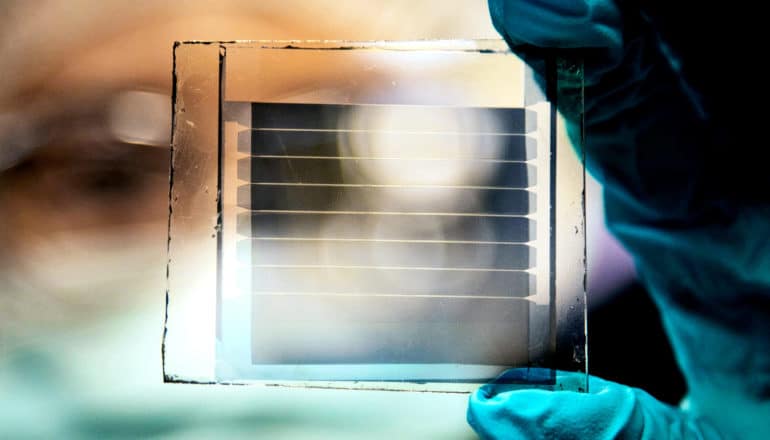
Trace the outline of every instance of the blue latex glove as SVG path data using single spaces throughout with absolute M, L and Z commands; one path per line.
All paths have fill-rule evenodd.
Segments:
M 672 17 L 687 17 L 681 10 L 668 15 L 665 2 L 647 2 L 645 11 L 635 3 L 606 0 L 489 0 L 494 24 L 515 52 L 530 62 L 548 48 L 560 48 L 565 55 L 582 56 L 585 60 L 585 150 L 588 170 L 603 182 L 607 225 L 634 256 L 637 270 L 659 308 L 663 322 L 688 385 L 687 405 L 677 409 L 660 403 L 642 391 L 591 377 L 588 394 L 534 390 L 514 391 L 493 383 L 480 389 L 470 399 L 468 422 L 485 438 L 770 438 L 770 193 L 770 174 L 756 152 L 760 117 L 741 105 L 753 99 L 741 85 L 741 69 L 726 68 L 718 50 L 710 55 L 720 78 L 710 78 L 702 68 L 708 64 L 694 31 L 718 32 L 722 47 L 748 45 L 744 32 L 730 32 L 743 22 L 720 22 L 720 11 L 702 3 L 691 15 L 693 26 L 684 21 L 672 24 Z M 568 121 L 581 117 L 562 108 Z M 655 362 L 640 351 L 640 362 Z M 507 374 L 528 375 L 527 370 L 514 370 Z M 716 85 L 730 88 L 731 93 L 716 89 Z M 750 9 L 734 7 L 745 16 Z M 703 41 L 714 41 L 713 35 L 704 36 Z
M 484 386 L 471 396 L 468 417 L 471 426 L 484 438 L 531 439 L 542 438 L 557 439 L 612 439 L 616 438 L 675 439 L 695 438 L 704 439 L 719 438 L 715 429 L 705 420 L 700 420 L 687 413 L 657 401 L 644 391 L 593 377 L 589 378 L 590 394 L 567 391 L 554 392 L 542 390 L 511 390 L 511 380 L 524 381 L 549 374 L 549 370 L 528 369 L 514 369 L 508 371 L 495 381 Z M 585 379 L 584 374 L 559 372 L 558 382 L 564 384 L 573 379 L 577 383 Z

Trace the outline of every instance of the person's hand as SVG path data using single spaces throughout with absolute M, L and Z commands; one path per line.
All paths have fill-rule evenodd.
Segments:
M 468 418 L 470 424 L 482 438 L 531 439 L 535 438 L 582 439 L 610 439 L 619 438 L 650 439 L 681 439 L 690 438 L 709 439 L 718 438 L 717 432 L 707 422 L 656 400 L 644 391 L 593 377 L 589 377 L 589 394 L 570 391 L 553 392 L 535 389 L 522 390 L 518 384 L 515 390 L 508 384 L 530 380 L 534 382 L 538 376 L 548 375 L 550 370 L 521 368 L 509 370 L 494 381 L 482 387 L 471 396 Z M 578 382 L 585 379 L 584 374 L 559 372 L 558 383 Z
M 607 226 L 634 256 L 639 275 L 654 298 L 689 387 L 688 403 L 679 409 L 659 403 L 642 391 L 591 377 L 588 394 L 561 391 L 513 390 L 492 383 L 471 396 L 467 419 L 478 433 L 487 438 L 714 438 L 770 438 L 770 239 L 770 182 L 764 161 L 758 161 L 756 113 L 736 104 L 752 101 L 745 87 L 735 87 L 742 75 L 724 67 L 715 69 L 734 93 L 715 92 L 714 81 L 705 79 L 703 50 L 696 50 L 697 36 L 685 35 L 693 30 L 719 32 L 721 47 L 751 43 L 737 38 L 746 32 L 730 32 L 745 23 L 720 21 L 719 12 L 706 4 L 691 13 L 694 21 L 702 10 L 711 9 L 707 19 L 722 26 L 688 25 L 681 10 L 668 14 L 666 10 L 679 7 L 656 2 L 644 3 L 645 11 L 633 2 L 607 0 L 489 0 L 494 25 L 515 52 L 537 69 L 537 58 L 556 49 L 565 56 L 585 59 L 585 114 L 572 114 L 573 109 L 561 109 L 569 122 L 584 121 L 586 166 L 603 183 Z M 656 362 L 640 350 L 640 362 Z M 713 63 L 730 62 L 716 57 L 725 53 L 715 52 Z M 515 369 L 508 374 L 530 374 Z M 713 35 L 704 36 L 704 41 L 714 41 Z

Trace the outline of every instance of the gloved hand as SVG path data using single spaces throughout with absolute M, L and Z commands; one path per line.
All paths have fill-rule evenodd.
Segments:
M 569 123 L 584 117 L 586 166 L 603 184 L 607 226 L 634 256 L 638 274 L 653 296 L 688 385 L 688 403 L 680 409 L 661 404 L 642 391 L 591 377 L 588 394 L 535 390 L 513 391 L 496 382 L 481 388 L 470 399 L 468 422 L 486 438 L 770 438 L 770 239 L 770 177 L 756 147 L 760 124 L 758 113 L 741 105 L 753 100 L 739 84 L 746 76 L 739 68 L 714 67 L 720 78 L 710 78 L 703 66 L 733 61 L 719 58 L 725 52 L 715 51 L 708 60 L 695 32 L 704 32 L 702 41 L 716 40 L 705 32 L 719 33 L 719 49 L 749 45 L 744 32 L 731 32 L 746 23 L 729 20 L 751 13 L 750 3 L 730 5 L 741 13 L 720 14 L 725 5 L 700 4 L 689 16 L 680 2 L 589 0 L 489 0 L 494 24 L 514 51 L 530 62 L 556 47 L 565 55 L 585 59 L 585 115 L 574 114 L 562 108 Z M 511 370 L 511 375 L 533 375 L 532 370 Z M 716 84 L 731 88 L 732 94 L 716 88 Z M 640 362 L 655 362 L 640 352 Z
M 593 377 L 588 378 L 590 394 L 567 391 L 556 392 L 533 389 L 513 391 L 509 384 L 513 381 L 535 381 L 538 376 L 547 376 L 550 370 L 532 369 L 511 369 L 494 381 L 484 386 L 471 396 L 468 417 L 469 422 L 482 438 L 531 439 L 535 438 L 588 439 L 642 438 L 647 439 L 685 439 L 689 438 L 710 439 L 720 438 L 713 427 L 705 420 L 700 420 L 683 411 L 657 401 L 644 391 Z M 586 378 L 581 373 L 559 372 L 558 382 L 564 384 L 573 379 L 577 382 Z

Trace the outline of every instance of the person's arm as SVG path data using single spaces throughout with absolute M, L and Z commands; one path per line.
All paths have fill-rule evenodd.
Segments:
M 585 59 L 585 150 L 588 170 L 603 183 L 607 225 L 634 257 L 638 273 L 655 300 L 689 387 L 689 405 L 680 409 L 664 405 L 643 391 L 591 377 L 588 394 L 534 390 L 512 391 L 493 382 L 471 395 L 468 422 L 484 438 L 770 438 L 770 291 L 770 240 L 758 237 L 770 237 L 770 195 L 756 186 L 766 181 L 770 173 L 759 173 L 755 154 L 745 140 L 758 137 L 755 125 L 741 129 L 741 116 L 747 122 L 757 120 L 746 107 L 727 111 L 723 105 L 752 101 L 745 88 L 734 87 L 739 74 L 722 78 L 738 97 L 715 91 L 710 74 L 703 71 L 703 52 L 692 48 L 697 36 L 688 35 L 687 21 L 660 2 L 639 4 L 608 0 L 567 1 L 551 0 L 489 0 L 494 25 L 515 52 L 527 60 L 535 60 L 541 51 L 557 49 L 563 54 Z M 740 23 L 730 22 L 718 29 L 726 40 Z M 513 370 L 506 374 L 530 376 L 533 370 Z M 581 117 L 561 108 L 568 120 Z M 639 362 L 654 362 L 641 352 Z M 701 24 L 691 30 L 706 32 Z M 696 20 L 699 12 L 693 9 L 691 19 Z M 729 72 L 722 66 L 714 72 Z

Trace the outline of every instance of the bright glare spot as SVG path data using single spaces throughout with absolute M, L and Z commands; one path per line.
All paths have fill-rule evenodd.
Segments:
M 120 93 L 111 103 L 109 113 L 109 126 L 112 133 L 115 138 L 128 143 L 161 146 L 167 146 L 170 141 L 171 117 L 171 101 L 168 95 L 150 92 L 133 90 Z
M 390 107 L 369 106 L 364 107 L 349 116 L 351 131 L 346 133 L 341 145 L 343 155 L 373 159 L 350 162 L 346 169 L 346 179 L 352 182 L 363 181 L 384 185 L 416 186 L 422 189 L 406 192 L 394 192 L 408 204 L 433 203 L 448 208 L 461 201 L 455 200 L 457 192 L 438 190 L 434 187 L 459 186 L 484 186 L 497 165 L 493 162 L 473 160 L 476 151 L 482 148 L 479 139 L 474 133 L 485 133 L 495 131 L 489 125 L 496 122 L 490 118 L 480 117 L 468 120 L 467 114 L 450 107 L 420 107 L 416 106 Z M 499 151 L 499 144 L 490 147 Z

